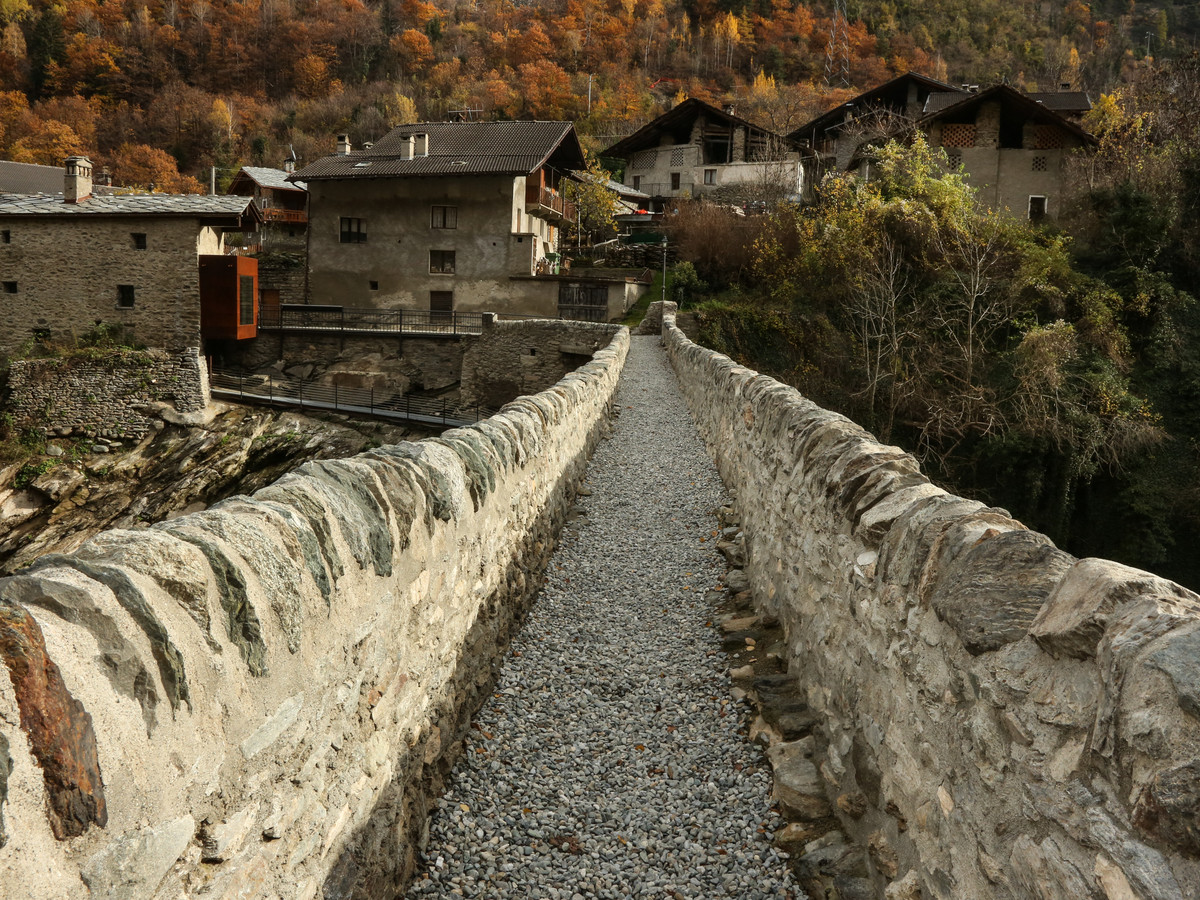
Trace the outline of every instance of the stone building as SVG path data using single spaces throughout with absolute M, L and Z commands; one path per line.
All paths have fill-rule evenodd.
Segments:
M 623 183 L 650 196 L 657 211 L 673 200 L 709 197 L 748 202 L 802 197 L 805 190 L 802 150 L 797 143 L 695 98 L 690 98 L 602 152 L 603 157 L 627 160 Z
M 306 186 L 304 182 L 288 181 L 294 170 L 290 162 L 284 169 L 244 166 L 232 179 L 226 193 L 246 197 L 252 197 L 262 221 L 259 233 L 261 250 L 267 252 L 304 249 L 308 219 Z
M 399 127 L 368 148 L 354 152 L 345 136 L 340 137 L 337 154 L 317 161 L 291 177 L 307 184 L 309 195 L 308 302 L 320 305 L 429 311 L 435 313 L 492 311 L 500 313 L 559 316 L 561 294 L 576 298 L 581 283 L 591 285 L 597 319 L 621 314 L 642 287 L 620 280 L 586 279 L 564 272 L 560 228 L 576 213 L 561 191 L 572 170 L 584 168 L 583 152 L 572 124 L 564 122 L 430 122 Z
M 206 254 L 223 254 L 223 231 L 253 228 L 256 220 L 252 204 L 243 197 L 151 194 L 92 196 L 90 162 L 82 156 L 67 160 L 62 196 L 0 196 L 0 353 L 16 355 L 32 341 L 67 339 L 103 325 L 119 325 L 145 346 L 170 350 L 202 347 L 200 260 Z M 236 293 L 224 299 L 230 316 L 239 316 L 247 300 Z
M 978 85 L 955 86 L 914 73 L 907 73 L 864 93 L 814 119 L 788 136 L 813 148 L 811 180 L 814 184 L 830 171 L 854 172 L 865 178 L 870 178 L 870 156 L 863 151 L 870 144 L 920 129 L 934 147 L 944 147 L 953 168 L 961 166 L 983 204 L 1022 218 L 1038 219 L 1056 214 L 1062 193 L 1062 167 L 1070 151 L 1093 145 L 1095 140 L 1077 124 L 1090 105 L 1087 95 L 1077 91 L 1025 94 L 1003 84 L 980 91 Z

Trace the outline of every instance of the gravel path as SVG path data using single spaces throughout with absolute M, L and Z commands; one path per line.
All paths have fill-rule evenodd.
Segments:
M 714 508 L 723 503 L 723 488 L 693 426 L 657 337 L 634 337 L 617 398 L 621 413 L 612 436 L 598 445 L 587 476 L 593 495 L 578 500 L 580 517 L 567 528 L 551 562 L 546 584 L 508 658 L 494 696 L 479 714 L 446 796 L 438 803 L 422 868 L 408 897 L 582 898 L 793 898 L 801 896 L 769 838 L 782 823 L 769 809 L 770 774 L 760 751 L 738 733 L 741 710 L 729 698 L 729 684 L 705 592 L 716 585 L 722 568 L 713 546 Z

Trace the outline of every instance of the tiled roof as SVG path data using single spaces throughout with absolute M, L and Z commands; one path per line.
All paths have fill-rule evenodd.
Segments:
M 1085 112 L 1092 109 L 1092 103 L 1087 93 L 1082 91 L 1060 91 L 1056 92 L 1031 92 L 1026 95 L 1031 99 L 1042 104 L 1046 108 L 1061 112 Z
M 42 193 L 46 194 L 61 193 L 64 185 L 64 171 L 62 167 L 47 166 L 0 160 L 0 193 L 31 194 Z
M 582 150 L 570 122 L 505 121 L 495 122 L 422 123 L 400 126 L 381 139 L 369 150 L 325 157 L 290 177 L 296 181 L 354 178 L 465 175 L 527 175 L 549 162 L 563 169 L 583 168 Z M 428 134 L 428 155 L 407 159 L 401 158 L 401 144 L 409 135 Z
M 744 127 L 767 136 L 791 142 L 762 127 L 696 98 L 688 98 L 635 132 L 610 146 L 599 154 L 603 157 L 626 158 L 639 150 L 659 146 L 662 134 L 682 129 L 689 133 L 695 119 L 702 115 L 710 121 L 720 122 L 728 128 Z M 675 143 L 685 143 L 676 139 Z
M 79 203 L 65 203 L 61 197 L 37 196 L 0 195 L 0 216 L 21 215 L 39 216 L 78 215 L 124 216 L 186 216 L 197 217 L 224 216 L 241 217 L 252 204 L 249 198 L 236 196 L 153 194 L 124 194 L 111 196 L 93 196 Z
M 927 98 L 921 114 L 925 115 L 940 111 L 959 102 L 968 96 L 969 92 L 958 90 L 931 93 Z
M 305 190 L 305 183 L 301 181 L 295 182 L 288 182 L 289 173 L 281 169 L 265 167 L 258 167 L 244 166 L 240 171 L 261 187 L 280 190 L 301 191 Z

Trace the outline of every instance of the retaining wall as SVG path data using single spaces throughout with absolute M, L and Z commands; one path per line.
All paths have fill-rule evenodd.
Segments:
M 538 390 L 556 381 L 607 342 L 620 326 L 554 319 L 532 319 L 486 323 L 481 335 L 466 338 L 461 368 L 460 400 L 464 407 L 478 405 L 495 408 L 516 396 Z
M 746 541 L 750 590 L 760 609 L 781 619 L 788 637 L 789 671 L 803 687 L 821 739 L 772 752 L 805 754 L 824 816 L 869 850 L 871 889 L 887 898 L 1083 898 L 1179 900 L 1200 895 L 1200 598 L 1180 586 L 1109 561 L 1073 558 L 998 510 L 951 495 L 929 483 L 910 454 L 878 443 L 852 421 L 820 408 L 792 389 L 690 342 L 675 326 L 669 304 L 661 332 L 690 407 L 737 507 Z M 835 866 L 828 839 L 811 843 L 803 856 L 814 865 Z
M 0 679 L 0 895 L 65 898 L 383 898 L 395 896 L 412 870 L 431 800 L 439 793 L 472 712 L 494 682 L 499 653 L 540 581 L 541 573 L 593 444 L 603 429 L 629 341 L 623 329 L 586 364 L 537 396 L 521 397 L 489 420 L 424 441 L 380 448 L 346 460 L 309 463 L 262 490 L 147 529 L 103 533 L 69 556 L 45 557 L 17 576 L 0 581 L 0 653 L 10 677 Z
M 196 347 L 173 353 L 161 350 L 113 351 L 96 358 L 68 357 L 12 361 L 9 372 L 10 406 L 17 422 L 25 427 L 38 427 L 53 433 L 140 439 L 150 432 L 157 417 L 155 410 L 168 403 L 181 414 L 203 410 L 209 401 L 208 373 L 200 361 Z

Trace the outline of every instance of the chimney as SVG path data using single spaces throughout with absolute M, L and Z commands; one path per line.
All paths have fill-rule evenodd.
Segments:
M 724 111 L 727 115 L 734 116 L 736 108 L 733 104 L 726 104 L 724 107 Z
M 73 156 L 65 159 L 64 202 L 69 203 L 75 203 L 88 199 L 92 193 L 92 164 L 86 156 Z
M 112 187 L 112 176 L 108 168 L 105 165 L 95 176 L 93 182 L 95 187 L 96 186 Z
M 414 158 L 415 146 L 415 136 L 410 134 L 402 137 L 400 144 L 400 158 L 406 160 Z
M 429 156 L 429 137 L 427 133 L 418 133 L 413 136 L 415 141 L 414 150 L 414 156 L 425 157 Z
M 337 155 L 349 155 L 351 152 L 351 146 L 348 134 L 339 134 L 337 137 Z
M 1072 83 L 1069 81 L 1060 82 L 1059 89 L 1060 91 L 1065 92 L 1071 91 L 1072 87 Z
M 284 161 L 283 166 L 283 170 L 288 174 L 294 173 L 295 169 L 295 161 L 289 158 Z

